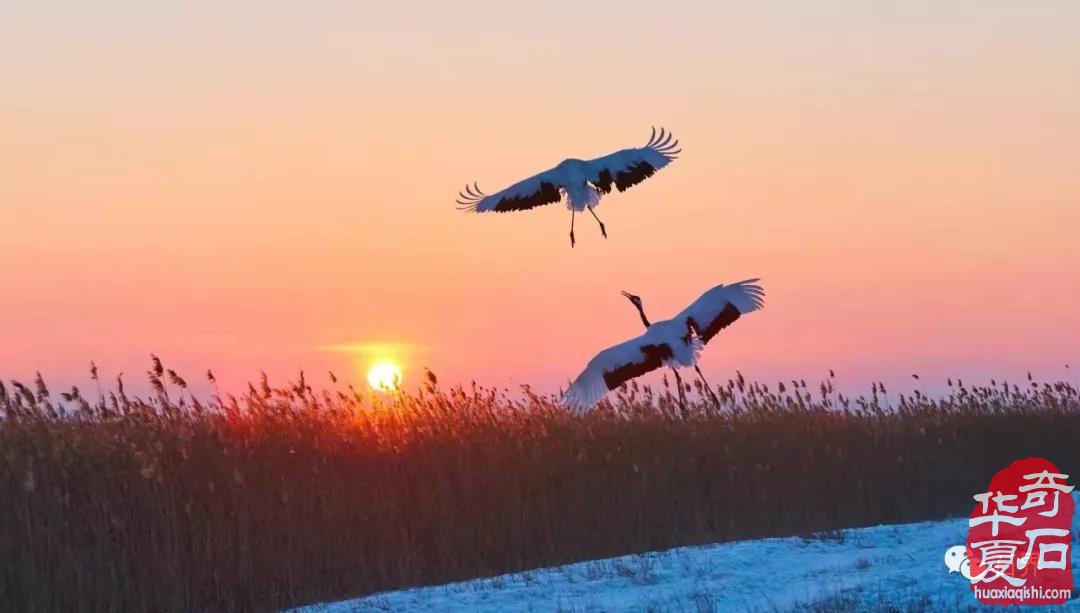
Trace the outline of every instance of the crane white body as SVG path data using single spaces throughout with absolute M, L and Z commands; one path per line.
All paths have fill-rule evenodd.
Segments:
M 553 167 L 490 195 L 483 193 L 476 183 L 460 192 L 457 202 L 460 210 L 470 212 L 505 212 L 525 210 L 561 201 L 565 195 L 567 208 L 573 212 L 590 211 L 595 218 L 594 208 L 599 205 L 602 196 L 609 193 L 613 187 L 621 192 L 643 181 L 674 160 L 680 151 L 677 140 L 662 128 L 658 135 L 654 127 L 651 138 L 644 147 L 625 149 L 590 160 L 568 158 Z M 571 245 L 573 241 L 573 220 L 571 226 Z M 606 235 L 602 221 L 601 230 Z
M 589 183 L 591 175 L 589 161 L 571 158 L 565 160 L 552 169 L 552 179 L 558 181 L 566 197 L 566 209 L 581 213 L 588 208 L 594 208 L 600 204 L 601 194 L 599 190 Z
M 673 318 L 653 323 L 642 335 L 604 350 L 594 357 L 565 393 L 564 404 L 576 412 L 584 412 L 593 406 L 609 391 L 636 377 L 663 366 L 682 367 L 695 365 L 702 347 L 718 333 L 743 315 L 762 308 L 764 304 L 764 291 L 757 283 L 758 279 L 751 279 L 728 285 L 719 285 L 709 290 Z

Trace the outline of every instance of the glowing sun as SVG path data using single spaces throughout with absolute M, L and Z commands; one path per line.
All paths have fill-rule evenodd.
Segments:
M 395 391 L 400 387 L 402 380 L 402 370 L 395 364 L 388 361 L 378 361 L 371 365 L 367 372 L 367 380 L 372 389 L 382 392 L 390 392 Z

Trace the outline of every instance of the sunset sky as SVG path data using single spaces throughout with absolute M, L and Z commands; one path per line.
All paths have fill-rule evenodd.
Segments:
M 1078 377 L 1080 349 L 1080 4 L 1072 0 L 1034 2 L 578 2 L 43 2 L 0 6 L 0 324 L 0 378 L 30 379 L 38 369 L 56 383 L 85 383 L 88 360 L 140 383 L 151 351 L 191 379 L 212 367 L 227 386 L 237 386 L 264 370 L 274 379 L 293 378 L 302 367 L 319 384 L 329 369 L 360 384 L 369 363 L 388 358 L 403 365 L 407 386 L 428 365 L 444 379 L 514 386 L 528 381 L 549 392 L 574 377 L 596 351 L 641 332 L 637 316 L 619 290 L 639 293 L 651 318 L 664 319 L 716 283 L 761 276 L 767 308 L 740 321 L 710 344 L 701 365 L 718 380 L 738 369 L 760 378 L 818 377 L 832 367 L 850 385 L 953 375 L 983 380 L 1003 376 Z M 652 124 L 670 128 L 683 143 L 682 158 L 631 191 L 606 197 L 597 211 L 608 227 L 605 241 L 590 217 L 578 217 L 576 249 L 568 245 L 569 214 L 560 204 L 505 216 L 456 212 L 455 193 L 474 179 L 490 193 L 569 157 L 590 157 L 646 143 Z

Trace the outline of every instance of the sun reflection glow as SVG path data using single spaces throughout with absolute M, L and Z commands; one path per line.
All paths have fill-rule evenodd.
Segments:
M 372 389 L 382 392 L 387 393 L 395 391 L 400 388 L 402 381 L 402 372 L 400 368 L 392 362 L 385 360 L 374 362 L 367 371 L 367 380 Z

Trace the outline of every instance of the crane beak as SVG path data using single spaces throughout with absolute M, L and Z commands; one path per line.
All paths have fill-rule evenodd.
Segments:
M 633 295 L 625 291 L 621 291 L 621 294 L 625 297 L 629 299 L 633 297 Z

